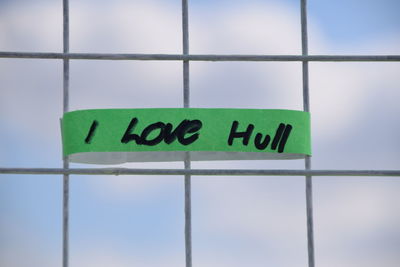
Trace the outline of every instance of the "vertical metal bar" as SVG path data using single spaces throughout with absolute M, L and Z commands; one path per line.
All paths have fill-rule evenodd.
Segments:
M 69 251 L 69 175 L 64 173 L 63 178 L 63 247 L 62 262 L 63 262 L 62 266 L 64 267 L 68 267 Z M 67 159 L 64 158 L 64 162 L 63 166 L 66 170 L 69 166 Z
M 64 173 L 63 178 L 63 242 L 62 265 L 64 267 L 68 267 L 69 263 L 69 175 Z M 69 59 L 63 59 L 63 114 L 69 110 Z M 63 0 L 63 52 L 68 54 L 69 50 L 69 4 L 68 0 Z M 68 159 L 64 157 L 63 160 L 63 165 L 64 169 L 68 169 L 69 167 Z
M 307 174 L 306 179 L 306 202 L 307 224 L 307 232 L 308 254 L 308 267 L 315 267 L 314 246 L 313 216 L 312 189 L 312 176 Z M 307 19 L 307 0 L 301 0 L 301 27 L 302 49 L 302 55 L 308 55 L 308 42 Z M 303 61 L 302 64 L 303 88 L 303 109 L 308 112 L 310 111 L 309 90 L 309 76 L 308 61 Z M 305 161 L 305 169 L 310 171 L 311 167 L 311 160 L 310 156 L 306 156 Z
M 185 251 L 186 267 L 192 267 L 192 252 L 191 229 L 191 175 L 185 175 L 185 240 Z M 188 15 L 188 0 L 182 0 L 182 22 L 183 52 L 184 56 L 189 54 L 189 38 Z M 183 64 L 183 100 L 184 108 L 188 108 L 190 105 L 190 100 L 189 95 L 190 91 L 189 82 L 189 61 L 184 59 Z M 191 168 L 190 160 L 190 156 L 189 152 L 185 152 L 184 167 L 186 170 Z
M 191 225 L 191 175 L 185 175 L 185 251 L 186 267 L 191 267 L 192 265 L 192 246 Z M 186 152 L 185 157 L 184 164 L 184 168 L 187 170 L 191 168 L 190 160 L 190 156 L 189 152 Z
M 183 44 L 183 55 L 188 55 L 189 53 L 189 37 L 188 16 L 188 0 L 182 0 L 182 22 Z M 183 60 L 183 91 L 184 107 L 187 108 L 190 106 L 189 93 L 190 95 L 189 86 L 189 61 L 187 60 Z

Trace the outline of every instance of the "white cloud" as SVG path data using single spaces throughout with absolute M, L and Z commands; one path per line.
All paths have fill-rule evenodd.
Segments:
M 289 6 L 282 4 L 271 2 L 267 4 L 265 3 L 238 5 L 227 6 L 216 8 L 211 3 L 209 9 L 199 11 L 195 10 L 190 14 L 191 46 L 192 53 L 201 54 L 210 54 L 214 53 L 229 54 L 299 54 L 301 50 L 301 43 L 299 19 L 298 13 Z
M 171 255 L 164 257 L 158 255 L 157 251 L 154 251 L 154 255 L 145 257 L 143 255 L 139 255 L 133 251 L 128 253 L 122 252 L 114 247 L 112 247 L 105 245 L 93 245 L 95 246 L 89 249 L 85 249 L 84 252 L 79 252 L 72 258 L 71 265 L 79 267 L 103 267 L 116 266 L 120 267 L 137 266 L 160 267 L 168 267 L 183 266 L 183 258 L 178 255 Z
M 49 267 L 58 265 L 59 255 L 54 251 L 58 250 L 49 242 L 43 242 L 44 238 L 37 233 L 30 231 L 30 227 L 27 227 L 26 222 L 24 222 L 9 218 L 3 218 L 0 224 L 0 232 L 2 239 L 0 246 L 0 265 L 4 266 L 23 267 L 28 265 L 31 266 L 36 266 Z
M 78 2 L 71 5 L 70 17 L 71 25 L 71 51 L 129 53 L 179 53 L 181 50 L 181 24 L 179 5 L 171 3 L 161 3 L 157 1 L 133 1 L 105 2 L 100 6 L 95 2 Z M 168 68 L 162 73 L 168 72 Z
M 0 25 L 1 32 L 0 49 L 3 51 L 22 51 L 45 52 L 59 52 L 62 48 L 62 6 L 57 3 L 49 1 L 41 5 L 30 3 L 3 4 L 1 12 Z
M 89 52 L 173 53 L 179 53 L 181 44 L 179 12 L 170 5 L 140 2 L 128 3 L 123 1 L 114 5 L 106 4 L 95 9 L 87 3 L 74 3 L 71 7 L 71 50 Z M 71 108 L 118 107 L 143 107 L 154 106 L 173 107 L 182 105 L 181 64 L 177 62 L 147 62 L 71 61 Z M 198 106 L 218 106 L 301 109 L 301 65 L 297 63 L 204 63 L 194 62 L 192 68 L 192 102 Z M 215 15 L 205 21 L 203 13 L 194 13 L 191 23 L 191 44 L 193 53 L 240 53 L 295 54 L 300 52 L 299 22 L 293 10 L 283 5 L 267 4 L 259 6 L 254 5 L 217 11 Z M 311 63 L 310 70 L 311 103 L 314 110 L 313 122 L 318 128 L 318 133 L 324 137 L 343 132 L 348 126 L 359 118 L 370 92 L 365 88 L 383 81 L 397 84 L 397 71 L 383 65 L 378 73 L 366 76 L 370 67 L 360 64 Z M 58 100 L 61 88 L 60 76 L 61 62 L 43 63 L 40 69 L 41 76 L 38 80 L 36 63 L 30 61 L 29 68 L 19 66 L 16 61 L 11 60 L 1 67 L 8 78 L 2 77 L 9 86 L 2 93 L 4 100 L 21 90 L 15 87 L 22 86 L 27 88 L 24 93 L 33 93 L 20 98 L 19 106 L 28 106 L 34 102 L 36 107 L 51 105 L 51 110 L 57 110 L 60 101 L 48 101 L 49 98 Z M 26 31 L 31 35 L 24 35 L 18 29 L 14 35 L 7 35 L 3 39 L 9 42 L 8 50 L 21 43 L 28 49 L 39 47 L 30 45 L 30 36 L 39 34 L 41 47 L 53 47 L 56 16 L 60 7 L 50 4 L 37 13 L 42 14 L 39 24 Z M 30 10 L 28 5 L 22 10 L 11 9 L 1 21 L 7 32 L 25 27 L 27 20 L 16 20 Z M 13 109 L 13 101 L 3 101 L 4 111 L 15 115 L 17 122 L 22 119 L 22 112 Z M 38 108 L 31 108 L 32 116 L 42 116 L 45 121 L 55 120 Z M 19 78 L 21 71 L 36 83 L 27 83 Z M 39 32 L 40 27 L 47 29 L 50 24 L 52 29 Z M 58 70 L 54 70 L 54 65 L 60 65 Z M 398 92 L 393 92 L 393 97 L 397 97 Z
M 196 182 L 195 195 L 197 200 L 194 227 L 211 237 L 246 239 L 249 247 L 260 244 L 265 251 L 274 243 L 278 252 L 274 259 L 295 266 L 305 258 L 305 215 L 302 183 L 287 178 L 255 183 L 250 179 L 239 179 L 234 182 L 219 178 L 206 182 Z M 179 53 L 181 49 L 180 11 L 163 2 L 123 2 L 96 7 L 76 1 L 71 7 L 71 50 L 81 52 Z M 142 107 L 158 106 L 168 107 L 181 106 L 181 62 L 147 62 L 71 61 L 71 108 Z M 207 17 L 204 11 L 195 11 L 191 17 L 191 52 L 196 53 L 234 53 L 297 54 L 300 50 L 299 18 L 292 9 L 283 5 L 269 4 L 247 6 L 243 8 L 232 8 L 214 11 L 214 16 Z M 193 62 L 192 67 L 192 101 L 195 106 L 276 108 L 280 107 L 301 109 L 301 63 L 205 63 Z M 310 82 L 312 114 L 315 139 L 328 143 L 340 137 L 345 138 L 351 125 L 361 119 L 380 86 L 385 87 L 393 99 L 399 99 L 399 71 L 396 65 L 379 65 L 379 69 L 368 64 L 353 63 L 310 63 Z M 11 123 L 24 121 L 23 130 L 44 139 L 58 140 L 58 118 L 61 114 L 61 61 L 37 61 L 1 60 L 1 122 L 6 121 L 16 132 L 22 129 Z M 316 195 L 316 244 L 324 249 L 317 250 L 317 257 L 328 266 L 344 266 L 346 261 L 334 258 L 328 253 L 331 243 L 340 244 L 342 234 L 349 235 L 355 232 L 365 235 L 381 231 L 388 225 L 388 221 L 399 221 L 391 207 L 396 192 L 385 186 L 376 191 L 370 184 L 360 188 L 355 184 L 347 189 L 333 188 L 329 195 Z M 26 3 L 23 9 L 8 9 L 0 19 L 2 50 L 61 50 L 60 6 L 53 4 L 39 7 Z M 93 187 L 101 197 L 123 199 L 132 196 L 143 199 L 170 185 L 161 179 L 132 179 L 128 176 L 114 179 L 103 179 Z M 147 259 L 135 259 L 110 247 L 96 248 L 87 255 L 79 255 L 78 266 L 177 266 L 182 262 L 174 258 L 151 262 Z M 226 248 L 219 259 L 197 257 L 194 262 L 206 266 L 245 266 L 247 258 L 233 261 Z M 384 51 L 394 51 L 392 47 L 400 47 L 398 38 L 389 37 L 389 40 L 364 45 L 363 52 L 373 51 L 377 46 Z M 311 30 L 312 51 L 321 51 L 331 46 L 317 30 Z M 212 252 L 199 245 L 199 255 L 213 256 Z M 289 258 L 281 252 L 289 250 L 294 256 Z M 218 165 L 233 167 L 233 162 Z M 244 168 L 254 165 L 237 163 Z M 42 16 L 32 15 L 32 9 Z M 177 165 L 157 165 L 165 168 Z M 335 229 L 329 227 L 334 219 Z M 135 164 L 146 167 L 155 165 Z M 337 217 L 331 220 L 333 211 Z M 360 262 L 351 258 L 348 262 Z M 318 236 L 319 229 L 325 233 Z M 392 261 L 388 266 L 396 266 Z M 204 218 L 196 217 L 200 213 Z M 260 163 L 259 168 L 266 167 Z

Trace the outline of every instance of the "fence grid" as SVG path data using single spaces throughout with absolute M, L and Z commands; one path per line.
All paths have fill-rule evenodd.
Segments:
M 307 0 L 300 0 L 301 26 L 301 39 L 302 55 L 234 55 L 212 54 L 195 55 L 189 53 L 189 25 L 188 0 L 182 0 L 182 41 L 183 49 L 182 54 L 126 54 L 104 53 L 69 53 L 69 0 L 63 0 L 63 53 L 37 52 L 24 52 L 0 51 L 0 58 L 33 59 L 59 59 L 63 61 L 63 113 L 69 112 L 69 79 L 70 73 L 69 64 L 70 60 L 142 60 L 165 61 L 183 61 L 183 108 L 190 108 L 190 76 L 189 65 L 190 61 L 277 61 L 281 62 L 290 61 L 302 62 L 303 92 L 303 111 L 310 111 L 308 62 L 400 62 L 400 55 L 308 55 L 307 13 Z M 296 176 L 305 177 L 305 186 L 306 202 L 308 266 L 315 267 L 314 248 L 312 195 L 312 176 L 335 176 L 400 177 L 400 170 L 312 170 L 311 165 L 311 157 L 307 156 L 305 160 L 305 166 L 304 170 L 275 169 L 191 169 L 190 154 L 186 153 L 183 169 L 147 169 L 125 168 L 70 168 L 68 158 L 63 158 L 63 168 L 0 168 L 0 174 L 51 175 L 63 175 L 63 216 L 62 267 L 69 267 L 69 175 L 183 175 L 185 192 L 185 257 L 186 267 L 192 267 L 191 210 L 191 176 L 279 176 Z
M 62 252 L 62 267 L 69 267 L 69 174 L 65 173 L 63 175 L 63 218 L 62 222 L 63 224 L 62 228 L 63 236 L 62 243 L 63 241 Z M 64 58 L 63 61 L 63 113 L 69 112 L 69 88 L 70 66 L 68 58 Z M 69 52 L 69 0 L 63 0 L 63 53 L 68 54 Z M 69 166 L 68 158 L 63 156 L 63 168 L 68 170 Z

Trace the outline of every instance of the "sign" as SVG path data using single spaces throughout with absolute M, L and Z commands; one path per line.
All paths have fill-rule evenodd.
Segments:
M 171 161 L 178 161 L 183 160 L 188 151 L 191 160 L 241 160 L 264 159 L 299 159 L 311 154 L 310 127 L 310 116 L 308 112 L 289 110 L 239 109 L 156 108 L 154 109 L 107 109 L 81 110 L 65 113 L 62 119 L 63 153 L 68 157 L 70 162 L 101 164 L 112 164 L 128 162 Z

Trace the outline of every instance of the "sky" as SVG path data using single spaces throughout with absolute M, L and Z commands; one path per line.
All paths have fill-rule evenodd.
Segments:
M 184 197 L 183 176 L 76 176 L 70 177 L 70 266 L 147 266 L 151 267 L 184 266 Z M 206 177 L 196 176 L 192 178 L 193 246 L 193 266 L 225 267 L 258 266 L 307 266 L 305 182 L 303 177 Z M 400 63 L 396 62 L 310 62 L 310 95 L 312 126 L 313 169 L 400 169 L 399 133 Z M 400 266 L 400 180 L 396 177 L 313 177 L 314 191 L 315 256 L 317 266 Z M 62 60 L 3 59 L 0 64 L 0 167 L 49 167 L 58 168 L 62 166 L 59 121 L 62 115 Z M 300 10 L 298 0 L 277 1 L 237 0 L 204 1 L 192 0 L 189 4 L 190 52 L 194 54 L 272 54 L 295 55 L 301 53 Z M 181 1 L 70 0 L 70 52 L 127 53 L 181 53 Z M 62 266 L 62 176 L 0 175 L 0 266 Z M 98 108 L 182 107 L 182 62 L 72 60 L 70 77 L 70 110 Z M 213 108 L 278 108 L 302 110 L 301 62 L 190 62 L 191 106 Z M 308 0 L 309 54 L 400 54 L 400 3 L 395 0 L 352 0 L 346 1 Z M 62 52 L 62 1 L 38 0 L 0 0 L 0 51 Z M 193 162 L 191 168 L 254 169 L 304 169 L 303 160 L 278 161 L 257 161 Z M 167 163 L 130 163 L 115 167 L 162 168 L 183 168 L 183 162 Z M 94 165 L 71 164 L 72 167 L 98 167 Z

